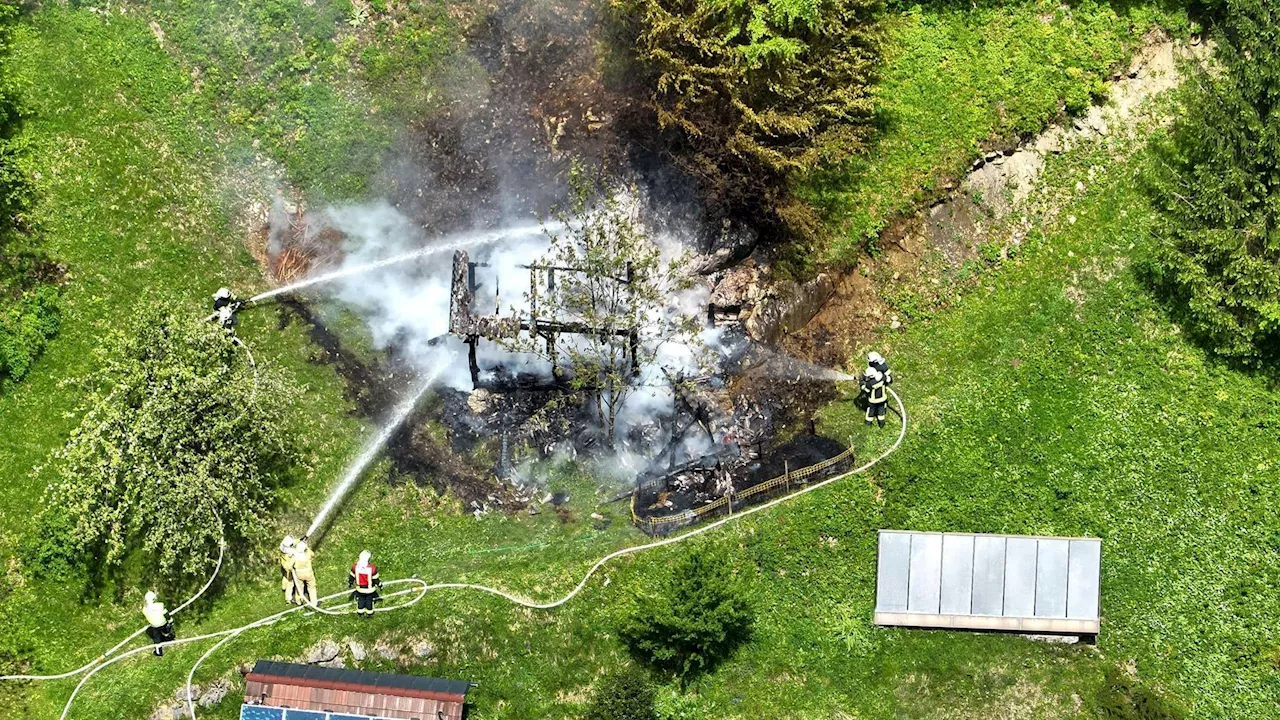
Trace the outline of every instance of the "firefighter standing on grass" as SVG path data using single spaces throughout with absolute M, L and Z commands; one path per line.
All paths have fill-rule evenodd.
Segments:
M 317 606 L 317 593 L 314 574 L 312 566 L 313 552 L 308 546 L 305 537 L 296 543 L 292 554 L 293 564 L 293 574 L 297 596 L 297 603 Z
M 868 401 L 865 419 L 866 425 L 870 426 L 875 420 L 883 429 L 887 412 L 887 394 L 885 378 L 885 374 L 873 367 L 868 367 L 862 379 L 861 389 L 867 395 Z
M 153 652 L 154 656 L 163 656 L 163 650 L 162 643 L 174 640 L 175 636 L 173 626 L 167 610 L 154 591 L 148 591 L 145 595 L 143 613 L 148 624 L 147 633 L 149 637 L 155 645 Z
M 294 561 L 293 554 L 295 547 L 295 540 L 291 535 L 287 535 L 281 543 L 279 561 L 282 574 L 281 584 L 286 603 L 291 605 L 300 603 L 300 595 L 297 591 L 294 573 Z
M 354 589 L 353 594 L 357 604 L 357 614 L 367 617 L 374 615 L 374 604 L 378 597 L 382 583 L 379 577 L 377 567 L 370 562 L 371 554 L 367 550 L 361 552 L 357 561 L 352 567 L 349 574 L 348 587 Z

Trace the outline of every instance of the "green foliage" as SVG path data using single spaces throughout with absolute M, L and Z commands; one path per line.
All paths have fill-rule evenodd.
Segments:
M 585 720 L 657 720 L 655 709 L 655 689 L 651 681 L 644 672 L 632 665 L 608 675 L 601 680 L 585 713 Z
M 294 444 L 282 429 L 283 412 L 297 392 L 276 372 L 264 367 L 254 371 L 228 334 L 211 324 L 166 308 L 164 303 L 148 297 L 136 314 L 110 329 L 95 355 L 100 367 L 80 382 L 87 390 L 81 423 L 51 461 L 58 478 L 47 493 L 43 554 L 82 558 L 91 572 L 118 570 L 133 552 L 142 551 L 150 577 L 178 582 L 209 571 L 224 532 L 231 543 L 260 537 L 275 496 L 296 459 Z M 66 547 L 48 548 L 50 539 Z
M 702 181 L 704 190 L 712 199 L 745 213 L 763 214 L 803 233 L 816 231 L 812 217 L 792 200 L 786 188 L 788 174 L 862 153 L 872 133 L 874 106 L 871 95 L 879 53 L 881 0 L 616 0 L 635 23 L 635 45 L 639 58 L 655 76 L 651 98 L 660 126 L 678 133 L 681 162 Z
M 138 4 L 137 12 L 153 19 L 164 34 L 163 46 L 177 56 L 198 80 L 199 99 L 237 132 L 252 138 L 254 148 L 282 162 L 291 181 L 314 196 L 332 200 L 362 196 L 381 163 L 382 155 L 407 120 L 433 108 L 452 71 L 459 30 L 443 3 L 418 1 L 383 5 L 381 10 L 343 1 L 252 0 L 231 4 L 192 0 L 162 0 Z
M 1120 4 L 1094 0 L 1065 4 L 1055 0 L 1030 0 L 1026 2 L 914 3 L 887 18 L 884 74 L 876 94 L 876 110 L 883 126 L 869 154 L 806 174 L 798 183 L 798 195 L 821 210 L 835 237 L 830 244 L 813 246 L 810 252 L 849 266 L 867 252 L 867 246 L 895 217 L 910 212 L 949 191 L 991 141 L 1006 146 L 1036 132 L 1062 113 L 1083 110 L 1104 87 L 1104 80 L 1116 65 L 1126 62 L 1133 47 L 1154 26 L 1185 27 L 1184 11 L 1163 11 L 1158 4 Z
M 565 229 L 554 234 L 540 264 L 556 268 L 553 288 L 545 271 L 535 275 L 534 282 L 541 287 L 537 295 L 525 294 L 531 308 L 537 306 L 539 319 L 569 323 L 598 332 L 576 334 L 573 340 L 547 346 L 542 338 L 529 333 L 506 340 L 509 349 L 544 355 L 560 373 L 562 362 L 572 388 L 590 392 L 597 422 L 604 432 L 607 447 L 614 448 L 616 423 L 621 410 L 637 388 L 638 369 L 650 364 L 663 343 L 676 340 L 691 344 L 698 327 L 690 318 L 672 317 L 655 323 L 651 318 L 665 318 L 667 305 L 673 295 L 689 286 L 690 280 L 682 270 L 684 257 L 662 259 L 660 249 L 597 175 L 575 163 L 570 173 L 571 203 L 556 216 Z
M 1098 716 L 1104 720 L 1183 720 L 1185 713 L 1119 669 L 1113 667 L 1106 670 L 1105 681 L 1095 701 Z
M 22 294 L 17 302 L 0 311 L 0 390 L 23 379 L 35 359 L 58 330 L 60 322 L 60 314 L 57 288 L 45 285 Z
M 701 548 L 685 554 L 677 564 L 669 580 L 659 585 L 657 596 L 638 598 L 638 608 L 620 625 L 619 634 L 635 657 L 646 663 L 676 676 L 684 683 L 712 670 L 750 636 L 754 617 L 738 586 L 729 557 L 723 551 Z
M 683 693 L 672 687 L 666 686 L 659 689 L 655 702 L 655 710 L 658 720 L 703 720 L 707 715 L 697 696 Z
M 1152 184 L 1153 196 L 1165 215 L 1159 233 L 1161 242 L 1149 266 L 1152 280 L 1172 295 L 1189 330 L 1220 356 L 1252 366 L 1280 358 L 1280 102 L 1280 56 L 1274 50 L 1280 28 L 1280 8 L 1264 0 L 1226 0 L 1223 19 L 1216 32 L 1220 69 L 1200 69 L 1186 85 L 1185 112 L 1177 121 L 1171 141 L 1163 148 Z

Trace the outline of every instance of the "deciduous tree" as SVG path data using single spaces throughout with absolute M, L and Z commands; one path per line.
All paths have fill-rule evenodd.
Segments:
M 209 572 L 224 533 L 232 544 L 261 535 L 278 488 L 285 482 L 298 456 L 293 441 L 284 428 L 284 413 L 298 392 L 279 372 L 263 366 L 255 372 L 227 332 L 190 314 L 181 313 L 154 299 L 145 299 L 139 312 L 105 334 L 92 374 L 80 382 L 86 393 L 80 422 L 64 447 L 54 453 L 47 470 L 57 475 L 46 494 L 44 534 L 37 550 L 47 562 L 62 557 L 67 564 L 98 572 L 118 569 L 138 553 L 152 579 L 183 581 Z

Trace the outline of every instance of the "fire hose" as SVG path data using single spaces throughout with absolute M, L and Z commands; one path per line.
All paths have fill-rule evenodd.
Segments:
M 901 421 L 900 430 L 892 445 L 877 457 L 858 467 L 765 503 L 747 509 L 676 536 L 614 551 L 594 563 L 576 586 L 558 600 L 543 603 L 523 598 L 500 589 L 469 583 L 450 583 L 428 584 L 417 578 L 390 580 L 384 585 L 411 584 L 416 587 L 387 594 L 384 599 L 417 593 L 415 597 L 400 604 L 376 608 L 374 612 L 387 612 L 407 608 L 421 601 L 429 591 L 445 589 L 466 589 L 495 595 L 522 607 L 544 610 L 559 607 L 578 595 L 598 570 L 616 558 L 674 544 L 711 531 L 734 521 L 766 510 L 854 475 L 866 472 L 897 450 L 905 437 L 908 419 L 901 397 L 891 388 L 886 388 L 897 405 Z M 348 590 L 321 597 L 318 603 L 289 608 L 240 627 L 136 648 L 101 662 L 144 631 L 140 630 L 88 664 L 76 670 L 56 676 L 0 676 L 0 680 L 50 680 L 67 678 L 88 671 L 77 685 L 64 708 L 59 720 L 65 720 L 76 697 L 88 680 L 102 670 L 122 660 L 157 647 L 168 647 L 221 638 L 200 657 L 188 673 L 186 685 L 187 711 L 192 720 L 197 720 L 192 687 L 195 672 L 216 650 L 248 630 L 268 626 L 293 613 L 309 609 L 318 614 L 333 616 L 352 614 L 350 601 L 330 609 L 321 607 L 321 603 L 349 594 Z M 217 568 L 201 591 L 173 612 L 186 608 L 211 585 L 217 573 Z M 220 544 L 219 569 L 226 542 Z
M 677 543 L 713 530 L 736 520 L 771 508 L 851 476 L 865 472 L 896 451 L 905 437 L 907 426 L 907 415 L 900 397 L 894 390 L 887 388 L 897 404 L 901 421 L 899 433 L 892 445 L 877 457 L 861 466 L 778 498 L 676 536 L 644 544 L 621 549 L 603 557 L 594 564 L 572 590 L 558 600 L 542 603 L 520 597 L 499 589 L 477 584 L 459 583 L 420 584 L 418 588 L 419 595 L 411 601 L 391 607 L 379 608 L 375 611 L 389 611 L 408 607 L 419 602 L 429 591 L 443 589 L 465 589 L 496 595 L 522 607 L 541 610 L 552 609 L 567 603 L 581 592 L 594 574 L 613 559 Z M 186 690 L 188 712 L 192 720 L 198 720 L 194 709 L 192 683 L 196 669 L 220 647 L 246 630 L 269 623 L 259 621 L 233 631 L 208 650 L 197 662 L 188 674 Z M 326 615 L 349 615 L 350 610 L 340 612 L 317 606 L 309 606 L 318 613 Z M 400 582 L 422 582 L 415 579 L 392 581 L 386 584 Z M 336 597 L 346 593 L 337 593 L 321 600 Z M 288 614 L 289 610 L 272 617 Z M 349 606 L 349 602 L 339 608 Z

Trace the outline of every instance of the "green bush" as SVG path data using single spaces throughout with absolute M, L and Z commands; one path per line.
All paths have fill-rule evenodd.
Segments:
M 278 487 L 285 483 L 298 456 L 291 438 L 283 432 L 283 413 L 300 391 L 271 369 L 249 367 L 244 353 L 223 330 L 192 315 L 180 315 L 155 299 L 145 299 L 138 314 L 110 331 L 96 353 L 94 375 L 79 382 L 86 392 L 81 421 L 64 447 L 54 453 L 50 466 L 59 476 L 47 489 L 41 542 L 36 544 L 37 561 L 54 557 L 74 558 L 94 575 L 119 569 L 136 553 L 153 581 L 182 582 L 209 572 L 224 534 L 231 543 L 261 538 Z
M 1218 69 L 1201 69 L 1186 83 L 1185 113 L 1177 120 L 1169 142 L 1157 151 L 1157 169 L 1152 175 L 1152 195 L 1163 213 L 1156 250 L 1146 268 L 1150 279 L 1172 298 L 1188 330 L 1219 356 L 1254 367 L 1280 358 L 1280 199 L 1280 113 L 1275 108 L 1280 87 L 1280 54 L 1275 53 L 1275 39 L 1280 31 L 1280 8 L 1264 0 L 1227 0 L 1221 4 L 1223 19 L 1216 29 Z
M 684 683 L 710 671 L 749 638 L 754 618 L 749 606 L 740 595 L 730 562 L 725 553 L 704 549 L 688 553 L 676 567 L 670 581 L 662 586 L 657 597 L 641 598 L 635 612 L 619 627 L 619 634 L 636 658 L 659 669 L 673 674 Z
M 17 303 L 0 313 L 0 390 L 19 381 L 28 373 L 34 360 L 58 330 L 60 322 L 58 295 L 56 288 L 49 286 L 42 286 L 23 294 Z
M 797 232 L 813 232 L 814 216 L 792 200 L 787 187 L 789 173 L 862 153 L 873 132 L 874 104 L 871 91 L 879 58 L 881 0 L 730 0 L 724 3 L 701 0 L 616 0 L 621 12 L 631 20 L 636 53 L 654 77 L 650 98 L 660 126 L 676 133 L 677 158 L 698 178 L 710 200 L 748 213 L 764 211 Z
M 585 716 L 586 720 L 657 720 L 654 707 L 655 699 L 655 690 L 653 684 L 643 672 L 632 666 L 606 676 L 596 690 Z

